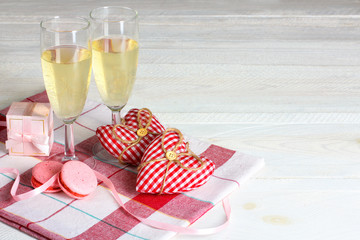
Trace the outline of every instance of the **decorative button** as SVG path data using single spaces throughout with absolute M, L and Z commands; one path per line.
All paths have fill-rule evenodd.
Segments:
M 137 135 L 141 137 L 145 136 L 146 134 L 147 136 L 147 129 L 143 128 L 137 130 Z
M 171 161 L 176 159 L 177 157 L 176 153 L 172 151 L 167 151 L 166 154 L 166 158 Z

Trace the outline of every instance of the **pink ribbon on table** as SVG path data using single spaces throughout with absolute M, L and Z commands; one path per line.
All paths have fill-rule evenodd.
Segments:
M 36 147 L 40 152 L 47 152 L 48 148 L 49 136 L 42 134 L 32 134 L 31 129 L 31 118 L 27 116 L 24 116 L 23 120 L 23 125 L 22 132 L 10 129 L 8 131 L 8 139 L 6 142 L 6 149 L 12 149 L 10 148 L 17 146 L 15 145 L 21 144 L 25 142 L 32 143 L 32 145 Z
M 58 177 L 58 173 L 57 173 L 49 179 L 49 180 L 39 187 L 25 193 L 17 195 L 16 194 L 19 185 L 20 179 L 20 174 L 18 170 L 14 168 L 0 168 L 0 173 L 11 173 L 16 175 L 13 186 L 12 187 L 10 191 L 11 196 L 17 201 L 25 200 L 35 196 L 43 192 L 49 187 L 56 181 Z
M 231 211 L 230 204 L 228 198 L 223 199 L 222 204 L 223 202 L 223 206 L 226 216 L 226 221 L 222 224 L 216 227 L 200 229 L 193 229 L 179 226 L 158 221 L 140 217 L 130 212 L 125 206 L 121 200 L 117 192 L 116 191 L 114 186 L 110 179 L 98 172 L 93 170 L 97 178 L 105 183 L 105 184 L 110 190 L 115 199 L 122 208 L 128 213 L 141 222 L 149 226 L 160 229 L 184 234 L 199 235 L 204 235 L 213 234 L 219 232 L 225 228 L 226 228 L 229 223 Z
M 226 221 L 222 224 L 216 227 L 207 228 L 201 229 L 193 229 L 179 226 L 158 221 L 140 217 L 132 213 L 126 208 L 124 204 L 121 200 L 113 184 L 110 179 L 98 172 L 94 170 L 93 171 L 97 178 L 103 182 L 109 189 L 117 202 L 125 211 L 138 220 L 143 223 L 147 225 L 155 228 L 184 234 L 199 235 L 205 235 L 217 233 L 226 228 L 229 223 L 231 211 L 230 204 L 228 198 L 222 199 L 223 206 L 226 216 Z M 43 192 L 56 181 L 57 181 L 59 173 L 57 173 L 41 186 L 23 194 L 15 195 L 18 188 L 20 179 L 20 175 L 18 170 L 14 168 L 0 168 L 0 173 L 10 173 L 16 175 L 15 181 L 11 189 L 10 193 L 13 198 L 17 201 L 28 199 L 37 195 Z

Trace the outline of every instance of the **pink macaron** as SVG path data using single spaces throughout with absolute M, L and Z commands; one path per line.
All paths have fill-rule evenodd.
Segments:
M 94 192 L 97 186 L 97 179 L 94 172 L 89 166 L 82 162 L 78 161 L 67 161 L 63 166 L 60 172 L 58 180 L 61 189 L 68 195 L 74 198 L 78 199 L 82 199 L 88 196 Z
M 47 181 L 54 175 L 59 172 L 63 166 L 64 165 L 60 162 L 52 161 L 43 161 L 34 166 L 32 170 L 32 174 L 31 183 L 34 188 L 40 187 L 43 184 Z M 53 192 L 57 192 L 61 191 L 61 189 L 57 181 L 55 181 L 51 186 L 44 191 L 49 193 Z

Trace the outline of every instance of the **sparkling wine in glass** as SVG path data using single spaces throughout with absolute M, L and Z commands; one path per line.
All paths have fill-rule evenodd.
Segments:
M 63 121 L 65 125 L 65 150 L 62 160 L 75 160 L 79 159 L 75 155 L 73 129 L 72 125 L 82 112 L 87 96 L 91 73 L 92 58 L 91 45 L 89 44 L 90 34 L 90 22 L 84 18 L 69 18 L 55 17 L 41 21 L 41 60 L 43 76 L 46 90 L 51 105 L 57 117 Z
M 136 11 L 126 7 L 120 7 L 113 6 L 109 7 L 103 7 L 97 8 L 91 11 L 90 16 L 92 23 L 92 38 L 93 70 L 95 81 L 99 92 L 103 102 L 112 112 L 112 125 L 121 123 L 121 117 L 120 112 L 127 103 L 132 91 L 133 86 L 135 81 L 138 62 L 138 53 L 139 49 L 138 40 L 138 20 Z M 93 153 L 98 157 L 106 161 L 117 161 L 112 157 L 103 149 L 99 142 L 93 147 Z

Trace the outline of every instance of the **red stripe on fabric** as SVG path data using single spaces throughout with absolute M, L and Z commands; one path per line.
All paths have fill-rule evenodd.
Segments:
M 0 111 L 0 114 L 5 116 L 7 113 L 10 107 L 11 106 L 5 108 Z
M 96 131 L 79 123 L 78 121 L 75 121 L 75 123 L 84 128 L 89 130 L 93 132 L 97 132 Z
M 33 224 L 32 226 L 31 224 L 31 229 L 29 228 L 22 227 L 21 230 L 25 232 L 23 229 L 23 228 L 36 233 L 44 237 L 42 238 L 44 239 L 61 240 L 65 239 L 65 237 L 61 235 L 56 233 L 56 232 L 49 231 L 49 230 L 37 224 Z
M 10 220 L 5 217 L 0 216 L 0 221 L 6 223 L 8 225 L 18 229 L 27 234 L 37 239 L 50 239 L 46 237 L 42 235 L 41 235 L 38 233 L 26 228 L 27 227 L 22 226 L 16 222 Z
M 44 91 L 40 93 L 32 96 L 28 98 L 26 98 L 26 100 L 34 102 L 37 102 L 48 103 L 49 101 L 46 91 Z
M 2 115 L 0 115 L 0 122 L 4 122 L 6 125 L 6 117 Z M 5 128 L 6 130 L 6 126 L 0 126 L 0 131 L 4 130 Z
M 63 210 L 64 209 L 70 205 L 75 201 L 77 200 L 75 199 L 73 200 L 67 204 L 63 206 L 63 207 L 56 211 L 54 213 L 43 219 L 35 222 L 29 222 L 26 226 L 26 228 L 29 228 L 30 225 L 35 223 L 39 223 L 47 220 Z
M 103 104 L 99 104 L 97 105 L 91 109 L 88 110 L 80 114 L 80 116 L 81 116 L 89 112 L 94 110 Z
M 228 149 L 218 146 L 214 145 L 210 145 L 208 149 L 204 151 L 201 155 L 207 157 L 207 158 L 215 163 L 216 168 L 218 168 L 228 161 L 235 153 L 236 151 Z
M 158 210 L 164 206 L 166 204 L 175 198 L 179 194 L 162 195 L 158 195 L 141 193 L 132 199 L 135 201 L 137 201 L 150 207 L 156 210 Z
M 71 239 L 73 239 L 73 240 L 96 239 L 116 239 L 123 235 L 124 234 L 134 226 L 129 226 L 130 222 L 128 220 L 128 216 L 124 214 L 121 210 L 117 209 L 119 210 L 114 211 L 111 215 L 95 224 L 87 230 L 79 235 Z M 117 226 L 119 225 L 123 228 L 114 227 L 112 226 Z M 123 221 L 123 225 L 121 221 Z
M 122 208 L 119 208 L 113 212 L 85 232 L 74 238 L 75 239 L 88 239 L 92 238 L 96 239 L 100 238 L 104 239 L 108 236 L 114 239 L 118 238 L 125 234 L 138 224 L 139 224 L 139 221 L 128 214 L 124 212 Z M 147 218 L 151 215 L 157 210 L 161 208 L 168 203 L 178 195 L 159 195 L 159 196 L 147 194 L 139 194 L 125 204 L 126 208 L 131 212 L 143 218 Z M 154 201 L 154 196 L 156 196 L 156 201 Z M 149 207 L 144 206 L 148 205 Z M 116 226 L 117 228 L 112 227 Z
M 86 231 L 72 239 L 74 240 L 81 239 L 116 239 L 120 237 L 128 232 L 140 222 L 128 214 L 122 208 L 118 208 L 106 217 L 101 221 L 94 225 Z M 128 210 L 135 214 L 144 218 L 149 217 L 154 211 L 136 202 L 129 200 L 125 205 Z M 134 239 L 137 239 L 136 236 L 132 235 Z
M 140 222 L 134 218 L 125 212 L 124 212 L 122 208 L 118 208 L 86 231 L 74 238 L 75 239 L 114 239 L 118 238 L 130 230 Z M 103 173 L 105 169 L 115 168 L 119 170 L 114 174 L 112 174 L 113 183 L 117 192 L 131 198 L 136 199 L 138 193 L 134 189 L 136 181 L 136 174 L 128 171 L 122 171 L 115 167 L 108 164 L 102 163 L 104 164 L 97 164 L 97 171 L 102 171 Z M 144 218 L 148 217 L 155 211 L 137 202 L 131 200 L 124 204 L 130 211 Z M 128 184 L 124 184 L 125 181 Z
M 7 131 L 6 127 L 0 127 L 0 142 L 6 143 L 5 142 L 7 139 Z
M 170 216 L 172 216 L 176 218 L 188 220 L 191 223 L 193 223 L 205 213 L 213 207 L 212 203 L 199 200 L 189 197 L 185 194 L 175 194 L 176 197 L 163 206 L 164 207 L 159 208 L 159 211 Z M 167 195 L 170 196 L 172 195 Z
M 55 131 L 59 129 L 65 125 L 63 124 L 58 127 L 53 130 Z
M 126 168 L 127 167 L 120 169 L 119 169 L 107 177 L 108 178 L 110 179 L 111 177 L 118 173 Z M 97 184 L 99 185 L 103 183 L 103 182 L 102 181 Z
M 96 164 L 94 170 L 95 170 L 102 173 L 103 175 L 107 176 L 111 176 L 111 179 L 117 192 L 131 198 L 137 195 L 139 193 L 135 191 L 136 177 L 136 173 L 132 171 L 130 166 L 126 166 L 122 168 L 96 160 Z M 121 171 L 121 170 L 125 170 L 126 171 Z
M 84 153 L 92 156 L 93 154 L 92 149 L 94 145 L 98 142 L 98 139 L 96 135 L 93 136 L 83 141 L 76 145 L 77 152 L 78 151 L 80 151 Z

